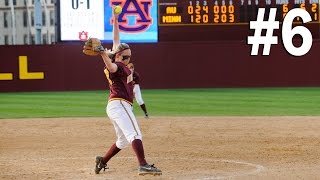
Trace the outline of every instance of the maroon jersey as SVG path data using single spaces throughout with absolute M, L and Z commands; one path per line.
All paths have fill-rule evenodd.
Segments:
M 135 71 L 134 70 L 133 77 L 133 84 L 140 84 L 140 77 L 139 73 L 138 73 Z
M 132 105 L 134 96 L 133 93 L 133 81 L 132 83 L 133 78 L 130 69 L 126 67 L 127 66 L 120 62 L 115 62 L 115 63 L 118 67 L 117 71 L 113 73 L 110 73 L 106 68 L 104 71 L 108 80 L 110 89 L 109 100 L 119 99 L 123 99 L 131 103 Z

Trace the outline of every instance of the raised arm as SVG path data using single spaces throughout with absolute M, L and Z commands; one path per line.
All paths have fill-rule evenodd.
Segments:
M 114 17 L 113 24 L 113 44 L 112 51 L 115 51 L 118 46 L 119 46 L 120 42 L 119 27 L 118 20 L 119 14 L 114 13 L 115 7 L 113 7 L 112 9 L 113 19 Z M 100 54 L 105 64 L 107 69 L 108 69 L 110 73 L 113 73 L 117 71 L 118 66 L 114 63 L 112 63 L 112 61 L 108 55 L 108 50 L 106 50 Z
M 118 46 L 120 43 L 119 27 L 118 20 L 119 14 L 114 13 L 115 8 L 114 6 L 112 10 L 114 19 L 113 22 L 113 44 L 112 51 L 115 51 Z

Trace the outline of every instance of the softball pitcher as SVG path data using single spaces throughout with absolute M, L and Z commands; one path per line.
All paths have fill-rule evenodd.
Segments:
M 145 115 L 145 118 L 149 118 L 148 112 L 147 111 L 146 106 L 142 98 L 142 96 L 140 87 L 139 83 L 140 85 L 140 77 L 139 73 L 134 70 L 134 66 L 133 63 L 129 63 L 127 66 L 131 71 L 133 75 L 133 83 L 134 87 L 133 90 L 134 96 L 137 102 L 143 111 Z
M 133 75 L 129 68 L 126 65 L 130 62 L 131 54 L 131 50 L 128 44 L 120 43 L 119 34 L 118 15 L 113 13 L 114 20 L 113 23 L 113 46 L 112 51 L 105 50 L 100 52 L 102 58 L 105 65 L 105 69 L 104 72 L 109 83 L 110 92 L 106 109 L 107 115 L 114 126 L 117 139 L 115 143 L 110 148 L 103 157 L 97 155 L 96 160 L 95 173 L 98 174 L 103 169 L 105 170 L 110 159 L 120 151 L 131 144 L 139 163 L 138 174 L 143 175 L 147 174 L 158 175 L 162 174 L 161 170 L 157 169 L 154 165 L 148 164 L 145 158 L 141 131 L 132 110 L 133 98 Z

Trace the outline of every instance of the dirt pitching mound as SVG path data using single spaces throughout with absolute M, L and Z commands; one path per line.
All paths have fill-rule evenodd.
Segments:
M 0 120 L 0 179 L 114 179 L 226 179 L 317 179 L 320 175 L 320 130 L 320 117 L 152 117 L 148 119 L 137 117 L 143 134 L 143 141 L 147 161 L 154 164 L 163 171 L 163 176 L 137 176 L 137 170 L 138 164 L 132 149 L 128 147 L 119 153 L 108 163 L 109 169 L 98 175 L 94 174 L 95 156 L 104 154 L 115 141 L 115 135 L 113 127 L 107 118 L 56 118 L 34 119 L 16 119 Z

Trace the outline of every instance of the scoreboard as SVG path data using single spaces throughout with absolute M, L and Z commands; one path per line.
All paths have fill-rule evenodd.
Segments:
M 159 0 L 158 7 L 158 22 L 159 26 L 195 25 L 225 25 L 248 24 L 251 20 L 256 20 L 258 8 L 266 8 L 266 13 L 265 18 L 267 19 L 269 15 L 268 14 L 270 8 L 277 8 L 276 20 L 281 22 L 287 13 L 294 8 L 302 8 L 309 12 L 312 19 L 312 23 L 320 23 L 319 10 L 319 0 Z M 297 17 L 294 22 L 301 22 L 301 18 Z
M 158 0 L 158 14 L 159 40 L 160 42 L 171 41 L 229 41 L 239 40 L 244 41 L 254 32 L 248 28 L 250 21 L 255 21 L 257 18 L 258 8 L 265 8 L 264 20 L 268 20 L 269 16 L 270 8 L 277 8 L 276 20 L 282 24 L 283 20 L 288 12 L 295 8 L 300 8 L 304 9 L 310 14 L 312 21 L 303 25 L 301 17 L 296 17 L 293 22 L 293 26 L 305 26 L 312 33 L 313 39 L 320 39 L 320 21 L 319 0 Z M 275 31 L 274 34 L 281 37 L 281 24 L 280 29 Z
M 106 42 L 112 42 L 112 12 L 111 7 L 119 4 L 123 7 L 122 13 L 119 17 L 119 21 L 120 35 L 123 42 L 156 42 L 179 41 L 222 41 L 245 40 L 253 32 L 249 28 L 249 22 L 257 19 L 257 13 L 259 8 L 265 8 L 265 20 L 268 19 L 270 8 L 277 8 L 276 20 L 282 22 L 288 12 L 295 8 L 300 8 L 304 9 L 310 14 L 312 21 L 302 25 L 302 20 L 299 16 L 294 19 L 294 26 L 305 26 L 312 34 L 313 39 L 320 39 L 320 21 L 319 0 L 57 0 L 58 8 L 59 11 L 58 16 L 59 40 L 64 41 L 78 41 L 94 36 Z M 274 32 L 277 36 L 281 35 L 281 28 Z

